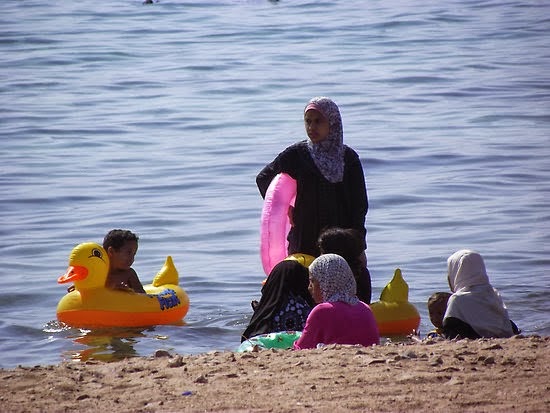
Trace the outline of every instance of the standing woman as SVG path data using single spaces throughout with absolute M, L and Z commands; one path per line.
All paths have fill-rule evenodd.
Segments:
M 297 194 L 294 208 L 290 208 L 289 215 L 291 226 L 288 236 L 288 254 L 301 253 L 317 256 L 320 254 L 317 241 L 322 230 L 329 227 L 352 228 L 359 231 L 362 241 L 362 248 L 366 250 L 366 234 L 365 221 L 368 208 L 367 192 L 363 170 L 358 154 L 354 150 L 343 143 L 343 131 L 342 122 L 338 106 L 328 97 L 317 97 L 310 100 L 304 111 L 304 122 L 308 139 L 293 144 L 282 152 L 257 175 L 256 182 L 263 198 L 271 182 L 278 173 L 286 173 L 297 181 Z

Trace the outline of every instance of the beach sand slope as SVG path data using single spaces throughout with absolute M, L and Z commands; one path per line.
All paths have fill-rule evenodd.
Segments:
M 20 367 L 0 370 L 0 408 L 6 412 L 109 412 L 344 412 L 348 411 L 371 412 L 505 412 L 550 412 L 550 337 L 517 336 L 509 339 L 488 339 L 451 341 L 435 340 L 368 347 L 330 345 L 320 349 L 295 351 L 285 350 L 265 350 L 247 353 L 217 352 L 186 356 L 159 351 L 153 356 L 108 363 L 98 361 L 64 362 L 56 366 Z

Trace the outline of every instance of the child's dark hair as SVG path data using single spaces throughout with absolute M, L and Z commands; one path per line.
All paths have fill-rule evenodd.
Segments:
M 434 305 L 439 304 L 444 304 L 446 305 L 451 294 L 447 292 L 434 292 L 429 298 L 427 303 L 428 307 L 429 308 Z
M 352 263 L 364 252 L 362 240 L 358 231 L 350 228 L 347 229 L 336 227 L 324 229 L 319 237 L 318 242 L 318 246 L 321 253 L 326 253 L 328 252 L 337 254 L 343 257 L 348 263 Z
M 138 242 L 139 238 L 137 235 L 128 230 L 117 229 L 113 229 L 107 233 L 107 234 L 104 238 L 103 243 L 103 247 L 106 251 L 110 247 L 116 250 L 120 249 L 127 241 L 134 241 Z

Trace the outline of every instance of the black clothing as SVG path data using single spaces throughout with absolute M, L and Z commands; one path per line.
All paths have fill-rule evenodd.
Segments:
M 294 226 L 290 230 L 288 237 L 288 254 L 301 253 L 318 256 L 319 252 L 317 240 L 322 230 L 329 227 L 353 228 L 359 231 L 364 242 L 363 249 L 366 248 L 366 236 L 365 219 L 368 208 L 367 192 L 363 170 L 358 154 L 351 148 L 344 144 L 345 151 L 344 160 L 345 164 L 343 182 L 332 183 L 325 179 L 316 166 L 308 150 L 306 140 L 289 146 L 281 153 L 257 175 L 256 182 L 263 198 L 271 182 L 278 173 L 285 172 L 297 181 L 297 195 L 293 215 Z
M 247 328 L 242 334 L 241 342 L 257 335 L 282 331 L 302 331 L 310 311 L 315 304 L 308 290 L 309 280 L 309 270 L 295 260 L 283 260 L 274 267 L 261 290 L 262 295 Z
M 444 318 L 442 332 L 443 330 L 443 336 L 448 339 L 455 339 L 453 338 L 462 339 L 467 338 L 471 339 L 475 339 L 482 338 L 469 324 L 457 318 L 453 317 Z M 511 319 L 510 321 L 512 328 L 514 334 L 520 334 L 520 331 L 515 323 Z
M 457 318 L 453 317 L 448 317 L 444 319 L 442 328 L 443 332 L 443 336 L 448 339 L 456 339 L 454 338 L 463 339 L 465 338 L 474 339 L 482 338 L 469 324 Z
M 362 301 L 367 304 L 371 304 L 372 293 L 371 280 L 370 273 L 367 267 L 360 265 L 354 268 L 350 266 L 354 274 L 355 280 L 356 281 L 357 297 Z

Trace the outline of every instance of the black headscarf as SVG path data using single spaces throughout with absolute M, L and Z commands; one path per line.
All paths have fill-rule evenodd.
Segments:
M 241 342 L 249 338 L 262 334 L 286 330 L 301 331 L 309 313 L 315 304 L 308 290 L 309 280 L 309 270 L 295 260 L 283 260 L 273 268 L 261 290 L 262 296 L 246 330 L 242 333 Z M 274 324 L 282 324 L 275 322 L 275 318 L 279 316 L 282 311 L 287 319 L 282 321 L 286 328 L 272 331 Z

